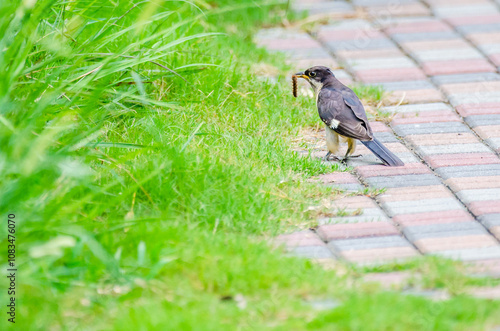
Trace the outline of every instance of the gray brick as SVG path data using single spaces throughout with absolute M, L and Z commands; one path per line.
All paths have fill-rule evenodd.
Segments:
M 434 89 L 435 87 L 429 82 L 425 80 L 419 80 L 417 81 L 412 81 L 392 82 L 388 82 L 377 84 L 382 86 L 386 91 L 412 90 L 423 89 Z
M 475 144 L 460 144 L 438 145 L 424 145 L 416 147 L 416 150 L 420 155 L 425 156 L 439 154 L 445 154 L 468 153 L 477 153 L 482 152 L 487 153 L 491 151 L 482 143 L 477 143 Z
M 490 55 L 500 53 L 500 43 L 493 43 L 493 40 L 491 44 L 483 44 L 477 45 L 477 48 L 481 50 L 484 53 L 489 56 Z
M 322 48 L 313 48 L 311 49 L 298 49 L 284 50 L 280 50 L 278 51 L 285 54 L 287 54 L 285 55 L 291 59 L 299 60 L 297 59 L 322 59 L 330 57 L 330 56 L 327 51 Z
M 465 120 L 471 127 L 481 126 L 488 125 L 500 125 L 500 114 L 489 114 L 487 115 L 474 115 L 466 117 Z
M 359 40 L 336 41 L 332 41 L 326 42 L 326 47 L 335 52 L 342 50 L 368 50 L 379 49 L 396 48 L 394 43 L 388 39 L 357 39 Z
M 403 56 L 398 57 L 384 58 L 353 59 L 347 60 L 348 66 L 357 71 L 364 70 L 377 69 L 381 69 L 388 68 L 386 69 L 401 68 L 414 68 L 416 67 L 415 63 L 408 58 Z
M 406 42 L 421 41 L 440 40 L 444 40 L 457 39 L 461 37 L 453 31 L 441 31 L 439 32 L 429 32 L 407 33 L 397 33 L 390 36 L 399 43 Z
M 500 188 L 492 188 L 488 189 L 481 189 L 463 190 L 456 193 L 459 198 L 463 203 L 468 204 L 474 201 L 499 200 L 498 202 L 500 205 Z
M 289 251 L 289 254 L 292 255 L 307 258 L 315 259 L 334 258 L 333 254 L 327 247 L 323 246 L 301 246 L 303 247 L 298 246 L 300 247 L 295 247 Z
M 366 165 L 379 165 L 383 163 L 373 154 L 365 154 L 361 156 L 354 158 L 350 158 L 347 163 L 350 167 L 354 167 Z M 394 153 L 405 163 L 415 163 L 420 162 L 412 153 L 406 152 L 402 153 L 398 152 L 399 153 Z
M 498 152 L 500 152 L 500 137 L 496 137 L 498 138 L 489 138 L 485 140 L 485 144 L 486 143 L 492 148 Z
M 485 165 L 459 166 L 449 167 L 444 167 L 436 169 L 436 172 L 444 179 L 466 177 L 494 176 L 500 176 L 500 164 L 487 164 Z
M 493 23 L 489 24 L 481 24 L 467 25 L 457 26 L 456 29 L 459 32 L 463 34 L 479 33 L 490 32 L 495 32 L 500 31 L 500 23 Z
M 404 247 L 411 246 L 409 242 L 401 236 L 388 236 L 384 237 L 360 238 L 353 239 L 335 240 L 329 242 L 328 245 L 331 249 L 339 252 L 349 250 L 356 250 L 371 249 L 393 247 Z
M 462 5 L 458 4 L 438 6 L 433 6 L 432 10 L 435 15 L 441 17 L 465 16 L 469 16 L 472 12 L 475 15 L 488 15 L 492 13 L 496 13 L 497 9 L 494 4 L 486 3 L 480 3 L 482 4 Z
M 378 140 L 384 143 L 386 143 L 399 142 L 399 141 L 393 133 L 389 132 L 375 132 L 374 135 Z
M 404 235 L 411 241 L 413 242 L 420 239 L 427 238 L 431 238 L 450 237 L 459 236 L 476 235 L 487 234 L 487 231 L 479 223 L 475 222 L 461 222 L 459 223 L 455 223 L 437 224 L 413 226 L 405 227 L 403 231 Z
M 387 213 L 391 217 L 400 214 L 409 214 L 425 212 L 430 212 L 451 210 L 464 209 L 464 207 L 454 198 L 442 198 L 438 199 L 427 199 L 408 201 L 402 201 L 386 202 L 382 204 Z
M 493 91 L 489 92 L 482 92 L 462 94 L 454 94 L 448 95 L 448 100 L 453 106 L 457 106 L 463 104 L 470 104 L 489 103 L 498 102 L 500 99 L 500 92 Z
M 458 122 L 439 122 L 437 123 L 409 124 L 405 124 L 399 125 L 393 127 L 394 131 L 400 136 L 404 136 L 418 134 L 448 133 L 453 133 L 470 132 L 470 129 L 462 123 Z
M 336 188 L 340 189 L 344 191 L 353 191 L 355 192 L 360 191 L 364 189 L 364 186 L 360 184 L 355 183 L 343 184 L 337 184 L 333 183 L 335 184 L 329 184 L 325 186 L 327 186 Z
M 418 186 L 439 185 L 441 184 L 440 180 L 435 176 L 431 174 L 420 174 L 418 175 L 409 175 L 393 176 L 389 176 L 371 177 L 366 179 L 366 182 L 371 186 L 377 188 L 388 188 L 401 187 Z
M 484 57 L 482 54 L 473 48 L 462 48 L 458 49 L 447 49 L 431 50 L 427 50 L 412 52 L 412 56 L 420 63 L 432 61 L 462 60 L 471 59 L 483 59 Z
M 424 112 L 429 111 L 450 110 L 454 110 L 450 106 L 446 104 L 441 102 L 436 103 L 418 104 L 412 104 L 396 106 L 383 107 L 382 110 L 389 112 L 399 113 L 403 113 Z
M 441 75 L 433 76 L 431 79 L 434 83 L 438 85 L 463 83 L 478 82 L 496 81 L 500 80 L 500 75 L 496 73 L 486 72 L 488 73 L 471 73 L 467 74 L 447 75 Z
M 478 219 L 485 227 L 489 229 L 490 228 L 496 226 L 500 226 L 500 213 L 496 213 L 492 214 L 487 214 L 479 216 Z
M 500 246 L 495 246 L 491 247 L 477 248 L 469 249 L 455 250 L 441 251 L 432 254 L 448 258 L 455 259 L 463 261 L 469 261 L 480 260 L 493 259 L 500 258 Z

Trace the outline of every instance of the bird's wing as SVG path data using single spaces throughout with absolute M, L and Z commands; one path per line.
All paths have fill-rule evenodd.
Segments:
M 350 89 L 344 86 L 344 87 L 341 91 L 342 96 L 345 102 L 351 109 L 356 117 L 360 120 L 364 122 L 367 132 L 370 137 L 373 137 L 373 133 L 369 124 L 364 107 L 356 94 Z
M 336 132 L 346 137 L 353 138 L 364 141 L 372 139 L 371 129 L 369 127 L 363 107 L 360 101 L 356 98 L 359 103 L 363 115 L 365 116 L 360 118 L 346 101 L 340 91 L 334 89 L 324 88 L 319 92 L 317 104 L 318 110 L 320 117 L 325 124 Z M 359 107 L 354 107 L 359 112 Z

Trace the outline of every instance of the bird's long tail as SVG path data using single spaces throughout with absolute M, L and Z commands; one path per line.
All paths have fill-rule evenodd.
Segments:
M 364 145 L 380 159 L 385 165 L 390 166 L 404 166 L 404 163 L 394 154 L 388 149 L 377 139 L 374 137 L 372 141 L 361 141 Z

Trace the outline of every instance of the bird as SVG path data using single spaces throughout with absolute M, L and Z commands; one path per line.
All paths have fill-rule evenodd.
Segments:
M 320 119 L 324 122 L 326 129 L 326 139 L 328 151 L 324 159 L 328 161 L 330 156 L 335 154 L 339 149 L 339 136 L 347 141 L 348 147 L 344 160 L 354 153 L 356 146 L 356 140 L 360 141 L 387 166 L 404 166 L 404 163 L 375 137 L 368 121 L 364 107 L 357 95 L 349 88 L 341 83 L 330 69 L 324 66 L 314 66 L 302 72 L 296 73 L 294 76 L 305 79 L 311 86 L 314 92 L 318 111 Z

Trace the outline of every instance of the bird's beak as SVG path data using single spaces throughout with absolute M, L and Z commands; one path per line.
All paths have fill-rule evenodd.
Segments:
M 293 75 L 299 78 L 303 78 L 307 80 L 309 80 L 309 77 L 308 76 L 303 73 L 305 72 L 300 72 Z

